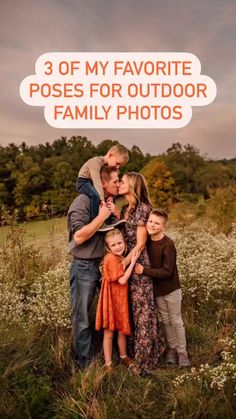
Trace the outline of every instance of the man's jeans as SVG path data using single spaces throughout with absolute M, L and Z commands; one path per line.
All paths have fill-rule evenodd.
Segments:
M 185 329 L 182 318 L 181 312 L 181 308 L 182 292 L 180 288 L 166 295 L 157 297 L 157 305 L 161 320 L 164 325 L 166 336 L 168 343 L 170 349 L 176 349 L 178 353 L 183 353 L 187 356 L 186 346 L 186 342 Z
M 79 364 L 82 368 L 89 364 L 92 357 L 92 346 L 91 348 L 92 333 L 89 320 L 89 312 L 95 292 L 97 283 L 101 276 L 99 268 L 100 259 L 91 260 L 77 259 L 74 258 L 71 263 L 70 276 L 71 301 L 72 315 L 72 324 L 73 338 L 75 353 L 75 357 Z

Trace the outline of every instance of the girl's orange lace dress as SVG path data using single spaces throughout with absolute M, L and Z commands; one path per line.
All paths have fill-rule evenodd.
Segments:
M 128 283 L 123 285 L 119 284 L 118 279 L 124 275 L 125 269 L 121 257 L 108 253 L 107 253 L 104 259 L 103 264 L 102 284 L 98 302 L 96 317 L 96 331 L 105 328 L 113 331 L 117 330 L 127 335 L 131 335 L 131 330 L 129 316 L 128 289 Z

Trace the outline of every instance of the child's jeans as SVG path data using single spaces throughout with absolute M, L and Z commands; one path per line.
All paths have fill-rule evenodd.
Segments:
M 156 298 L 157 305 L 159 314 L 160 314 L 160 319 L 164 325 L 166 336 L 168 342 L 169 348 L 177 350 L 177 353 L 183 353 L 187 356 L 186 345 L 186 340 L 185 329 L 182 318 L 181 311 L 181 307 L 182 293 L 181 289 L 178 289 L 165 296 L 160 296 Z
M 84 194 L 88 196 L 90 199 L 90 203 L 91 219 L 95 218 L 98 214 L 99 209 L 100 199 L 99 195 L 95 189 L 90 179 L 89 179 L 78 177 L 76 183 L 76 189 L 80 194 Z

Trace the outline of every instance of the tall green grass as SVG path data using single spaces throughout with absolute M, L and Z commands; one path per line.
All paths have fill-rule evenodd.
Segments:
M 71 354 L 71 342 L 69 292 L 69 258 L 67 252 L 66 234 L 64 230 L 65 218 L 59 221 L 30 223 L 25 226 L 27 233 L 13 222 L 0 248 L 0 285 L 1 289 L 0 304 L 1 321 L 0 326 L 0 417 L 5 419 L 32 418 L 38 419 L 91 418 L 99 419 L 108 418 L 207 418 L 235 418 L 236 370 L 236 354 L 235 319 L 236 304 L 233 283 L 235 276 L 235 237 L 211 236 L 200 231 L 199 226 L 192 225 L 180 231 L 174 230 L 169 233 L 175 238 L 179 253 L 180 272 L 184 290 L 184 299 L 183 310 L 192 369 L 184 370 L 177 367 L 167 367 L 163 358 L 160 362 L 159 367 L 152 376 L 147 378 L 137 377 L 119 363 L 118 356 L 114 354 L 115 374 L 110 376 L 103 367 L 103 358 L 100 345 L 101 339 L 96 339 L 96 356 L 90 367 L 83 371 L 79 370 L 73 361 Z M 201 262 L 208 263 L 208 271 L 202 269 Z M 35 235 L 32 242 L 31 234 Z

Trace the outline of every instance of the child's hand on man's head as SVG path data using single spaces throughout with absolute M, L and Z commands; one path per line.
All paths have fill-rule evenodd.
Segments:
M 141 264 L 137 263 L 136 262 L 134 269 L 134 273 L 135 273 L 139 275 L 143 273 L 144 268 Z

